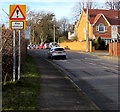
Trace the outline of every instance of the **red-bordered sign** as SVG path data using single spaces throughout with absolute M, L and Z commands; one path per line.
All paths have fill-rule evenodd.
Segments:
M 26 18 L 21 9 L 18 4 L 12 13 L 9 19 L 12 20 L 25 20 Z

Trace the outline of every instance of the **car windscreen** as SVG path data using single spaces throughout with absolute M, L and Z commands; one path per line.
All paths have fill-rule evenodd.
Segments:
M 64 51 L 64 49 L 62 48 L 56 48 L 55 51 Z

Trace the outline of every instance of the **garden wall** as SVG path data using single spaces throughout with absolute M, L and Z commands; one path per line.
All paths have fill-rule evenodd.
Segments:
M 86 51 L 86 41 L 81 41 L 83 42 L 77 41 L 74 41 L 70 42 L 64 42 L 59 44 L 60 46 L 66 48 L 66 49 L 75 50 Z M 89 52 L 92 52 L 92 42 L 90 40 L 89 45 Z

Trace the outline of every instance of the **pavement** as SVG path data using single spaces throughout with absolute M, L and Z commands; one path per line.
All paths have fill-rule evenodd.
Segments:
M 109 59 L 116 60 L 120 61 L 120 56 L 113 56 L 108 54 L 110 53 L 106 52 L 90 52 L 76 51 L 72 51 L 75 52 L 82 53 L 86 53 L 91 55 L 96 56 L 100 58 L 108 59 L 109 61 Z
M 118 56 L 112 56 L 108 54 L 110 53 L 100 52 L 91 52 L 93 53 L 89 53 L 89 54 L 100 57 L 100 58 L 109 59 L 116 60 L 120 60 L 120 57 Z
M 34 59 L 37 66 L 37 68 L 41 78 L 40 85 L 40 95 L 38 99 L 38 110 L 40 110 L 40 112 L 65 112 L 74 112 L 72 111 L 79 112 L 88 110 L 88 112 L 91 110 L 93 111 L 93 110 L 98 112 L 99 111 L 101 110 L 86 96 L 86 95 L 83 91 L 79 89 L 72 83 L 71 82 L 65 73 L 57 68 L 56 66 L 52 64 L 48 61 L 47 60 L 40 57 L 40 53 L 38 56 L 38 54 L 30 53 L 30 54 Z

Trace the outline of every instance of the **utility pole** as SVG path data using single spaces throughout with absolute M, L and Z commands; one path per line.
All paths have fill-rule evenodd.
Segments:
M 53 39 L 55 43 L 55 24 L 54 22 L 53 29 Z
M 90 51 L 89 50 L 89 33 L 88 29 L 89 31 L 89 27 L 88 14 L 88 8 L 87 6 L 86 15 L 86 19 L 87 17 L 86 22 L 86 52 Z M 88 3 L 89 5 L 89 0 Z

